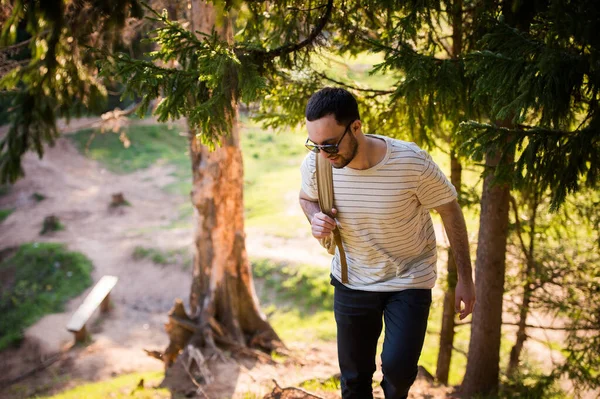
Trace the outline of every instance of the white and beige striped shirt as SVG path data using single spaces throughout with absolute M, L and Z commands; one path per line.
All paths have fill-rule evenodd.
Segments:
M 349 288 L 369 291 L 395 291 L 413 288 L 432 288 L 436 280 L 436 262 L 437 258 L 435 234 L 429 210 L 440 205 L 450 202 L 456 198 L 456 190 L 430 156 L 415 144 L 381 136 L 373 136 L 383 139 L 387 144 L 386 156 L 376 165 L 363 171 L 349 168 L 333 169 L 334 202 L 348 265 Z M 302 189 L 308 196 L 316 200 L 318 196 L 317 192 L 315 168 L 315 153 L 310 152 L 301 165 Z M 331 265 L 331 274 L 341 282 L 339 254 L 337 250 Z

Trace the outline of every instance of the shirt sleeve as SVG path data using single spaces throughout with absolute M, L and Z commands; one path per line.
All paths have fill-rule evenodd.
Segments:
M 455 188 L 449 181 L 445 175 L 427 152 L 421 150 L 420 153 L 423 158 L 423 165 L 416 193 L 418 199 L 425 209 L 431 209 L 452 201 L 457 198 L 457 193 Z
M 301 187 L 304 193 L 309 197 L 314 200 L 318 200 L 318 195 L 316 177 L 316 164 L 315 155 L 317 154 L 310 152 L 305 158 L 302 163 L 300 168 L 302 177 Z

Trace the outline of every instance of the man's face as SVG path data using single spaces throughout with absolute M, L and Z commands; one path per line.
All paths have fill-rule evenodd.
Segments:
M 334 168 L 342 168 L 348 165 L 355 157 L 358 147 L 358 143 L 354 135 L 353 127 L 356 121 L 346 126 L 338 124 L 333 114 L 331 114 L 314 121 L 307 121 L 307 126 L 309 143 L 320 145 L 337 145 L 338 151 L 336 154 L 330 154 L 323 150 L 318 151 L 320 155 L 329 160 Z

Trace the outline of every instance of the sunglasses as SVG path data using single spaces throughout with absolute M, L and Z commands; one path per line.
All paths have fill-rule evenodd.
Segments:
M 315 153 L 319 153 L 320 151 L 324 151 L 325 153 L 332 154 L 337 154 L 339 151 L 339 146 L 344 137 L 348 131 L 354 120 L 347 125 L 347 126 L 344 132 L 336 144 L 328 144 L 320 145 L 312 143 L 308 137 L 305 143 L 305 147 L 310 151 Z

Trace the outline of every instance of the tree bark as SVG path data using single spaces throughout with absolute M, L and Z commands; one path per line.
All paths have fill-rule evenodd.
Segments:
M 466 373 L 460 390 L 468 397 L 480 394 L 484 395 L 496 392 L 498 388 L 503 296 L 504 292 L 505 270 L 505 261 L 508 225 L 508 217 L 510 190 L 508 184 L 493 183 L 493 173 L 489 173 L 484 180 L 481 204 L 481 211 L 475 274 L 477 303 L 473 312 L 470 341 Z M 502 159 L 500 154 L 487 154 L 486 159 L 486 169 L 493 170 L 501 162 L 510 162 L 510 160 Z
M 195 129 L 190 126 L 188 134 L 193 181 L 191 200 L 195 210 L 195 251 L 193 263 L 193 278 L 190 297 L 191 315 L 170 315 L 171 331 L 186 330 L 190 333 L 172 343 L 173 347 L 165 360 L 168 366 L 174 359 L 173 352 L 183 349 L 189 343 L 215 351 L 218 343 L 239 348 L 253 347 L 269 352 L 282 346 L 281 340 L 260 311 L 245 247 L 243 195 L 243 165 L 239 139 L 238 115 L 236 110 L 230 116 L 231 132 L 222 132 L 221 145 L 212 151 L 200 143 Z M 195 31 L 210 32 L 215 23 L 214 5 L 195 0 L 191 2 L 190 26 Z M 231 23 L 228 18 L 222 18 L 217 30 L 221 36 L 231 42 L 233 38 Z M 232 82 L 225 82 L 229 87 L 236 87 Z M 237 103 L 232 109 L 237 110 Z
M 467 396 L 484 395 L 497 392 L 499 380 L 499 353 L 501 336 L 502 314 L 505 274 L 505 265 L 510 189 L 508 185 L 492 183 L 493 174 L 489 173 L 484 182 L 481 204 L 481 211 L 476 264 L 476 291 L 477 303 L 474 310 L 466 373 L 460 390 Z M 500 4 L 507 24 L 527 33 L 534 18 L 537 2 L 524 2 L 518 3 L 506 1 Z M 514 154 L 503 154 L 499 153 L 486 155 L 486 169 L 491 172 L 501 163 L 505 165 L 514 161 Z M 512 122 L 514 115 L 511 115 L 497 125 L 510 128 L 515 127 Z

